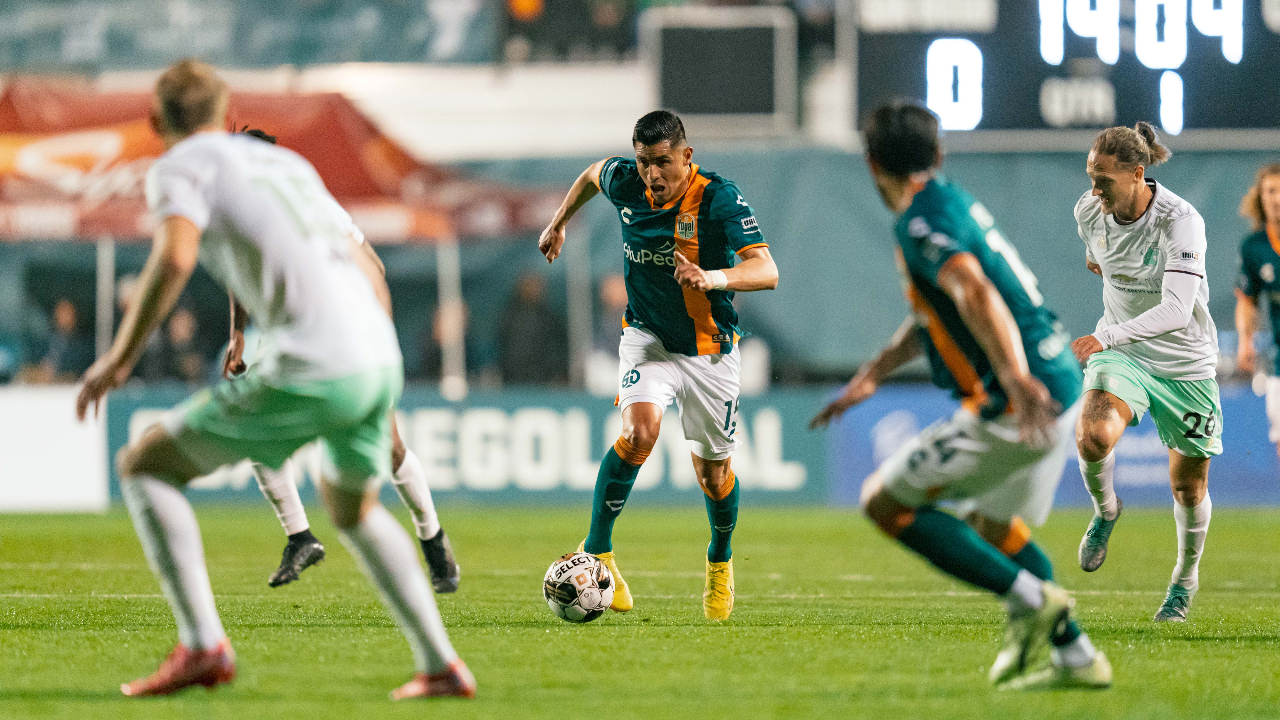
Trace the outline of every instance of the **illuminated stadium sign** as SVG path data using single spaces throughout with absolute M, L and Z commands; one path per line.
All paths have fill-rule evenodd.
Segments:
M 937 0 L 901 3 L 894 14 L 862 11 L 858 44 L 858 104 L 860 115 L 894 97 L 923 98 L 948 130 L 1052 129 L 1127 124 L 1143 119 L 1158 122 L 1167 133 L 1178 134 L 1185 128 L 1280 128 L 1280 0 L 1005 0 Z M 995 22 L 974 22 L 975 16 Z

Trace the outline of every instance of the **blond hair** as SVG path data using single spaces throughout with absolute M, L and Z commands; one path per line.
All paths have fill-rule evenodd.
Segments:
M 1149 122 L 1138 121 L 1133 128 L 1120 126 L 1108 128 L 1099 133 L 1091 150 L 1100 155 L 1111 155 L 1116 157 L 1117 164 L 1131 168 L 1141 164 L 1144 168 L 1150 168 L 1167 160 L 1172 154 L 1170 150 L 1159 142 L 1155 129 Z
M 179 61 L 167 69 L 159 78 L 155 87 L 156 112 L 164 130 L 177 135 L 188 135 L 209 124 L 219 122 L 225 113 L 229 97 L 228 87 L 210 65 L 195 59 L 188 58 Z
M 1268 177 L 1280 177 L 1280 163 L 1273 163 L 1264 166 L 1258 170 L 1254 183 L 1245 194 L 1242 199 L 1239 211 L 1242 216 L 1250 220 L 1255 231 L 1260 230 L 1268 223 L 1265 214 L 1261 197 L 1261 186 L 1264 179 Z M 1280 222 L 1280 218 L 1274 218 L 1275 221 Z

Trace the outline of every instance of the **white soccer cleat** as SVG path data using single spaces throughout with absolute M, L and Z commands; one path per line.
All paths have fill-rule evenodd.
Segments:
M 996 685 L 1000 685 L 1025 672 L 1037 655 L 1049 642 L 1051 636 L 1067 622 L 1074 602 L 1065 589 L 1049 581 L 1043 581 L 1042 586 L 1044 604 L 1037 610 L 1029 610 L 1010 615 L 1002 647 L 989 672 L 989 680 Z
M 1084 667 L 1050 666 L 1016 676 L 1007 682 L 999 686 L 1000 690 L 1016 690 L 1029 691 L 1067 689 L 1108 689 L 1112 683 L 1112 668 L 1103 651 L 1096 651 L 1093 661 Z

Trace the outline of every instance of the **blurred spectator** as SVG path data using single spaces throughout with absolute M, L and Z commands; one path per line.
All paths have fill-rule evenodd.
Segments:
M 196 343 L 198 325 L 195 315 L 189 308 L 181 307 L 174 310 L 167 322 L 164 348 L 165 366 L 165 376 L 169 379 L 173 379 L 189 383 L 199 383 L 204 381 L 206 372 L 205 361 Z
M 60 298 L 55 303 L 52 315 L 53 323 L 45 355 L 36 366 L 23 374 L 23 381 L 37 383 L 64 382 L 75 382 L 93 362 L 95 353 L 92 339 L 79 326 L 79 314 L 74 304 L 66 298 Z
M 160 382 L 166 377 L 166 360 L 161 330 L 157 330 L 151 335 L 140 359 L 133 371 L 132 377 L 139 378 L 148 382 Z M 138 277 L 132 273 L 118 278 L 116 284 L 116 307 L 117 315 L 115 325 L 118 332 L 119 324 L 132 302 L 137 289 Z
M 470 319 L 469 309 L 464 302 L 453 313 L 445 312 L 444 307 L 437 307 L 432 316 L 432 321 L 420 344 L 422 354 L 419 374 L 423 379 L 436 380 L 441 379 L 443 362 L 442 349 L 446 339 L 462 334 L 464 343 L 464 360 L 468 374 L 474 371 L 478 366 L 479 355 L 467 331 Z
M 568 377 L 568 339 L 565 321 L 547 304 L 545 279 L 539 274 L 527 273 L 517 281 L 516 290 L 502 314 L 498 327 L 499 363 L 502 381 L 506 384 L 566 384 Z
M 599 287 L 599 308 L 596 318 L 592 352 L 586 365 L 586 386 L 591 393 L 602 397 L 614 395 L 617 391 L 618 373 L 618 348 L 628 299 L 624 277 L 619 272 L 603 277 Z

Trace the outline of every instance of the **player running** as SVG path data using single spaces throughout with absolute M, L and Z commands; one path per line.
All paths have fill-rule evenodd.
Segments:
M 196 393 L 119 454 L 121 490 L 150 565 L 161 584 L 178 624 L 180 643 L 154 674 L 121 686 L 129 696 L 169 694 L 194 684 L 213 688 L 235 678 L 234 654 L 215 607 L 196 518 L 181 489 L 194 478 L 245 457 L 276 468 L 303 444 L 322 438 L 328 455 L 320 489 L 342 537 L 408 639 L 419 672 L 392 697 L 474 696 L 475 682 L 451 645 L 409 537 L 376 498 L 380 481 L 390 475 L 389 415 L 402 387 L 401 356 L 393 327 L 373 288 L 379 270 L 344 231 L 343 220 L 314 168 L 293 152 L 223 131 L 229 95 L 224 82 L 206 64 L 187 59 L 170 67 L 157 81 L 152 121 L 167 150 L 147 173 L 147 202 L 158 223 L 152 253 L 140 277 L 137 299 L 126 313 L 112 348 L 86 372 L 76 408 L 80 417 L 126 380 L 155 328 L 170 311 L 200 258 L 209 272 L 241 300 L 267 340 L 263 356 L 245 376 Z
M 1264 294 L 1269 312 L 1272 334 L 1280 348 L 1280 285 L 1277 281 L 1277 271 L 1280 267 L 1280 163 L 1267 165 L 1260 169 L 1255 182 L 1242 200 L 1240 212 L 1252 222 L 1254 230 L 1241 244 L 1241 265 L 1235 293 L 1237 298 L 1235 319 L 1238 336 L 1237 369 L 1246 376 L 1255 374 L 1257 357 L 1252 337 L 1258 328 L 1259 301 Z M 1266 411 L 1270 426 L 1269 437 L 1280 453 L 1280 353 L 1276 354 L 1274 372 L 1266 378 Z
M 703 490 L 713 538 L 708 546 L 703 604 L 705 618 L 725 620 L 733 610 L 734 592 L 731 538 L 737 519 L 739 491 L 729 461 L 735 445 L 740 365 L 738 317 L 732 303 L 734 292 L 775 289 L 779 274 L 752 210 L 735 184 L 694 164 L 681 119 L 668 111 L 654 111 L 637 120 L 633 132 L 634 160 L 614 156 L 591 165 L 577 179 L 539 241 L 539 249 L 551 263 L 561 252 L 569 219 L 599 192 L 617 207 L 622 230 L 625 281 L 629 299 L 621 342 L 618 401 L 623 420 L 622 434 L 602 462 L 595 488 L 589 534 L 579 549 L 594 554 L 607 565 L 617 583 L 611 608 L 622 613 L 633 608 L 633 598 L 617 567 L 611 539 L 613 525 L 624 506 L 639 471 L 657 441 L 664 409 L 675 400 L 685 436 L 691 443 L 693 467 Z
M 402 501 L 408 509 L 431 576 L 433 588 L 438 593 L 456 592 L 460 578 L 460 569 L 454 559 L 450 543 L 441 526 L 420 460 L 403 444 L 393 412 L 390 419 L 392 483 Z M 279 567 L 268 579 L 269 586 L 277 587 L 297 580 L 301 572 L 324 558 L 325 548 L 310 531 L 310 525 L 297 488 L 297 467 L 292 457 L 276 471 L 261 463 L 253 463 L 254 474 L 261 491 L 270 502 L 287 535 L 287 541 Z M 243 355 L 245 347 L 244 331 L 248 321 L 248 314 L 231 294 L 231 335 L 224 359 L 223 376 L 227 379 L 246 370 Z M 385 282 L 385 267 L 345 210 L 335 203 L 334 213 L 346 219 L 346 232 L 381 272 L 374 280 L 376 292 L 387 313 L 391 313 L 390 291 Z M 246 128 L 238 132 L 272 144 L 276 143 L 276 137 L 259 130 Z
M 1030 538 L 1028 523 L 1039 525 L 1047 518 L 1069 445 L 1081 388 L 1081 370 L 1067 349 L 1068 338 L 1054 314 L 1045 307 L 1034 276 L 997 228 L 988 209 L 937 173 L 941 162 L 937 117 L 917 104 L 896 103 L 878 108 L 863 133 L 867 162 L 883 201 L 899 217 L 895 227 L 900 268 L 913 312 L 877 357 L 862 366 L 840 395 L 815 417 L 811 427 L 820 427 L 872 396 L 888 374 L 919 355 L 928 356 L 934 382 L 962 401 L 954 415 L 927 428 L 888 459 L 864 482 L 861 503 L 868 517 L 885 532 L 950 575 L 999 595 L 1009 610 L 1004 645 L 990 669 L 989 679 L 1000 688 L 1110 687 L 1112 672 L 1108 661 L 1071 618 L 1072 598 L 1053 581 L 1052 562 Z M 960 502 L 969 525 L 934 506 L 939 501 Z M 1038 654 L 1048 643 L 1052 645 L 1048 667 L 1032 668 Z
M 1082 476 L 1096 512 L 1079 546 L 1080 568 L 1092 573 L 1105 561 L 1109 539 L 1122 508 L 1113 486 L 1114 450 L 1127 426 L 1136 426 L 1149 408 L 1163 445 L 1169 448 L 1169 466 L 1177 532 L 1178 558 L 1167 593 L 1153 620 L 1183 622 L 1198 586 L 1198 566 L 1210 521 L 1212 504 L 1207 489 L 1210 458 L 1221 453 L 1222 416 L 1216 374 L 1218 350 L 1216 329 L 1207 307 L 1209 290 L 1205 274 L 1206 235 L 1202 217 L 1190 204 L 1144 174 L 1146 170 L 1166 160 L 1171 152 L 1158 142 L 1153 126 L 1141 121 L 1134 128 L 1112 127 L 1098 133 L 1085 165 L 1093 187 L 1079 199 L 1074 211 L 1089 270 L 1102 277 L 1104 313 L 1094 333 L 1074 340 L 1071 348 L 1085 369 L 1085 404 L 1076 433 Z

